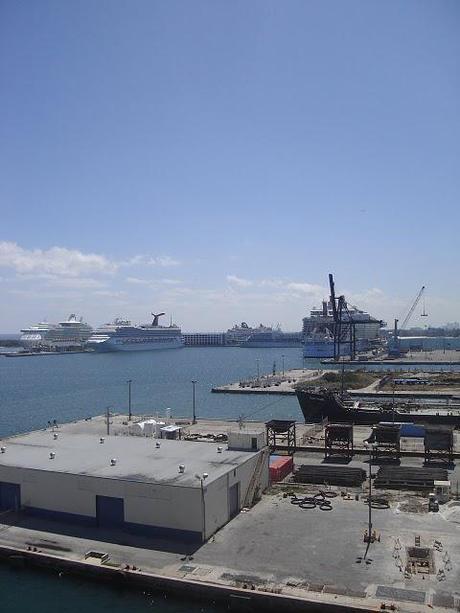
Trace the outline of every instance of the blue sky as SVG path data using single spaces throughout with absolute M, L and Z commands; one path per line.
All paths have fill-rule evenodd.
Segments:
M 460 5 L 456 0 L 432 2 L 312 1 L 91 1 L 3 0 L 0 5 L 0 272 L 3 298 L 0 313 L 0 330 L 11 331 L 44 317 L 54 321 L 75 310 L 95 325 L 121 315 L 144 321 L 152 309 L 166 309 L 186 329 L 225 329 L 236 321 L 281 323 L 285 329 L 299 329 L 301 317 L 326 294 L 327 272 L 335 272 L 338 288 L 357 304 L 388 320 L 402 315 L 422 284 L 426 285 L 429 323 L 459 320 L 460 69 Z M 412 324 L 421 323 L 416 312 Z

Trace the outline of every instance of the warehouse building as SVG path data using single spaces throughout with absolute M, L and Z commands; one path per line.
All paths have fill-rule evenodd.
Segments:
M 153 537 L 203 542 L 236 515 L 258 491 L 268 486 L 268 457 L 263 441 L 252 436 L 238 437 L 238 450 L 207 443 L 126 436 L 104 436 L 63 430 L 57 434 L 47 430 L 14 437 L 2 442 L 0 458 L 0 512 L 15 509 L 46 518 L 113 529 L 120 529 Z

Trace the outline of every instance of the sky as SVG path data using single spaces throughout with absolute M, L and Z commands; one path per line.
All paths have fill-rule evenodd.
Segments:
M 59 321 L 73 311 L 95 326 L 121 316 L 145 323 L 152 311 L 164 311 L 186 330 L 224 330 L 238 322 L 280 324 L 285 330 L 299 330 L 302 318 L 328 294 L 327 275 L 334 272 L 337 290 L 354 304 L 387 321 L 404 316 L 421 286 L 426 285 L 426 321 L 416 309 L 411 325 L 433 325 L 460 320 L 459 244 L 460 212 L 460 4 L 457 0 L 386 2 L 367 0 L 231 0 L 97 0 L 0 0 L 0 332 L 14 332 L 38 320 Z

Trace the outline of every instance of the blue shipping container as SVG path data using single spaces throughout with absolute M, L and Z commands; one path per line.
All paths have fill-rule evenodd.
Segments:
M 425 430 L 424 426 L 419 425 L 412 423 L 406 423 L 401 426 L 400 433 L 401 437 L 418 437 L 423 438 L 425 434 Z

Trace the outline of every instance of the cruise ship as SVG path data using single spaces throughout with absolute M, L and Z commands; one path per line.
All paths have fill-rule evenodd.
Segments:
M 241 343 L 241 347 L 250 348 L 298 348 L 302 347 L 302 332 L 284 332 L 277 328 L 263 331 L 257 331 L 252 333 L 246 340 Z
M 159 325 L 159 319 L 164 313 L 156 314 L 152 313 L 153 319 L 152 324 L 134 325 L 129 320 L 115 319 L 113 323 L 106 324 L 96 330 L 87 341 L 87 348 L 100 352 L 169 349 L 184 347 L 184 343 L 180 327 L 171 323 L 168 327 Z
M 321 308 L 313 308 L 310 312 L 310 317 L 303 318 L 303 357 L 308 358 L 334 358 L 334 319 L 331 301 L 323 301 Z M 369 314 L 351 305 L 347 305 L 348 312 L 351 320 L 360 324 L 356 326 L 356 351 L 360 352 L 369 350 L 380 343 L 380 331 L 386 324 L 382 321 L 376 319 Z M 344 338 L 341 343 L 340 352 L 343 357 L 349 355 L 350 347 L 347 343 L 348 338 Z
M 23 347 L 28 350 L 62 351 L 74 349 L 81 349 L 91 335 L 93 331 L 92 327 L 79 318 L 75 314 L 71 314 L 67 320 L 55 324 L 43 322 L 30 326 L 21 330 L 20 342 Z

